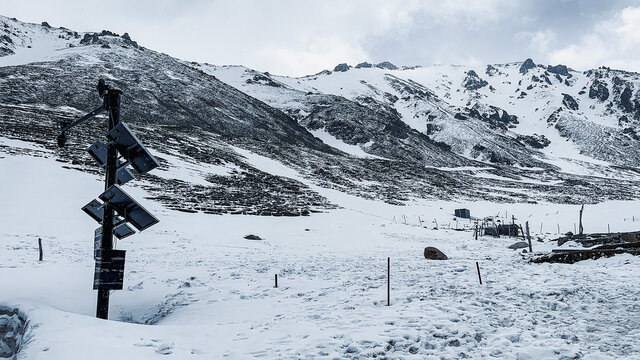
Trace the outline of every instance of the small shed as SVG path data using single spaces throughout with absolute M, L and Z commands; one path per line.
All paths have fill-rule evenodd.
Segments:
M 455 216 L 461 218 L 465 218 L 469 219 L 470 217 L 470 211 L 467 209 L 455 209 Z

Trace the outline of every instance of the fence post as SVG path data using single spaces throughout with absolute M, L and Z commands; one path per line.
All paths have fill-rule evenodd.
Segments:
M 480 271 L 478 262 L 476 260 L 476 266 L 478 274 L 479 282 L 482 286 L 482 281 Z
M 390 306 L 390 257 L 388 257 L 387 266 L 388 264 L 387 271 L 387 306 Z
M 42 239 L 40 238 L 38 238 L 39 254 L 39 262 L 42 262 L 43 260 L 43 256 Z

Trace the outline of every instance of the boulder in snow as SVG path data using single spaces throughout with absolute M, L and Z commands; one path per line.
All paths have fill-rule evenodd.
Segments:
M 513 250 L 520 249 L 528 247 L 528 243 L 523 241 L 519 241 L 507 247 L 510 249 L 515 249 Z
M 435 260 L 447 260 L 448 258 L 445 254 L 438 249 L 434 247 L 425 247 L 424 252 L 424 256 L 426 259 Z

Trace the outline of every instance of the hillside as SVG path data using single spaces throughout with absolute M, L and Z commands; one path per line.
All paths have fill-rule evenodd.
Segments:
M 456 66 L 397 68 L 391 63 L 348 65 L 301 78 L 270 75 L 239 66 L 219 66 L 186 62 L 141 46 L 127 34 L 87 33 L 0 17 L 0 312 L 0 358 L 19 359 L 299 359 L 449 359 L 474 358 L 527 359 L 637 359 L 640 355 L 637 275 L 640 270 L 640 258 L 627 254 L 570 264 L 532 263 L 530 259 L 557 249 L 576 250 L 575 241 L 558 245 L 557 236 L 574 231 L 583 202 L 585 233 L 637 231 L 640 176 L 638 165 L 638 75 L 606 68 L 582 72 L 526 62 L 475 68 Z M 80 209 L 104 189 L 104 172 L 85 150 L 106 132 L 104 115 L 69 131 L 66 148 L 55 145 L 62 124 L 79 118 L 101 104 L 95 86 L 99 77 L 123 91 L 122 118 L 161 163 L 158 168 L 126 184 L 126 191 L 158 218 L 159 224 L 113 244 L 126 252 L 123 290 L 111 293 L 109 320 L 95 319 L 96 291 L 92 290 L 95 222 Z M 513 222 L 531 230 L 533 249 L 513 248 L 521 238 L 474 235 L 476 224 L 487 216 L 497 224 Z M 425 260 L 424 249 L 434 245 L 449 258 L 441 261 Z M 453 217 L 458 208 L 470 209 L 471 219 Z M 39 262 L 39 241 L 45 257 Z

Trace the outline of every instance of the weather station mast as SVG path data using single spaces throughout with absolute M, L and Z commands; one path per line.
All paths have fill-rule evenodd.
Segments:
M 104 112 L 108 112 L 108 127 L 105 137 L 106 143 L 98 140 L 86 150 L 106 171 L 104 192 L 82 208 L 85 212 L 101 225 L 94 232 L 94 251 L 95 267 L 93 289 L 97 291 L 96 318 L 108 319 L 110 291 L 123 289 L 125 257 L 126 251 L 114 249 L 114 238 L 123 239 L 136 233 L 129 223 L 140 232 L 156 224 L 159 220 L 137 202 L 120 187 L 136 177 L 129 167 L 130 166 L 138 176 L 148 172 L 159 166 L 158 162 L 140 142 L 125 123 L 120 121 L 121 98 L 122 91 L 111 87 L 101 78 L 97 86 L 98 94 L 104 103 L 80 119 L 70 123 L 64 123 L 57 141 L 59 147 L 64 147 L 67 141 L 66 132 L 72 128 Z

